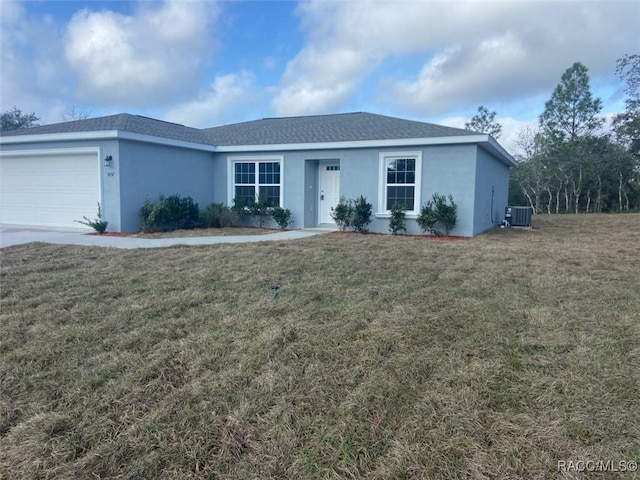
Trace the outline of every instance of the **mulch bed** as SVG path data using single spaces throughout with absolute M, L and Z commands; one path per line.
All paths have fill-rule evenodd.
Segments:
M 137 234 L 134 233 L 130 233 L 112 232 L 105 232 L 101 234 L 97 232 L 88 232 L 87 235 L 101 236 L 118 237 L 129 237 Z

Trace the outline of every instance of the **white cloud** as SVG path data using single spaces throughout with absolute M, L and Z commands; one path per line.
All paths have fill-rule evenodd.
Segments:
M 0 3 L 0 64 L 2 67 L 2 82 L 0 82 L 0 99 L 4 111 L 9 103 L 18 100 L 13 98 L 18 94 L 16 86 L 22 84 L 28 75 L 25 67 L 20 60 L 19 55 L 19 51 L 26 42 L 26 38 L 28 33 L 23 27 L 25 13 L 21 4 L 11 1 Z
M 538 125 L 537 117 L 525 120 L 518 119 L 511 117 L 498 117 L 495 118 L 497 122 L 502 125 L 502 131 L 498 141 L 511 155 L 519 153 L 520 148 L 518 144 L 520 135 L 523 130 L 527 128 L 535 129 Z M 469 117 L 457 116 L 448 116 L 437 120 L 438 123 L 447 126 L 464 129 L 465 123 L 469 121 Z
M 384 102 L 408 114 L 431 116 L 493 102 L 510 102 L 523 96 L 533 96 L 551 92 L 563 71 L 577 61 L 581 61 L 590 69 L 592 76 L 603 76 L 612 81 L 616 58 L 637 48 L 637 3 L 625 1 L 480 2 L 476 1 L 434 2 L 331 2 L 311 0 L 297 8 L 308 44 L 288 64 L 272 106 L 280 114 L 316 113 L 339 109 L 361 89 L 366 78 L 374 73 L 384 79 L 383 86 L 388 89 Z M 385 69 L 400 59 L 409 58 L 414 62 L 419 55 L 423 57 L 422 67 L 412 77 Z
M 367 68 L 364 57 L 357 50 L 334 48 L 325 50 L 312 47 L 305 48 L 294 60 L 289 63 L 283 76 L 282 87 L 272 102 L 275 111 L 280 115 L 295 115 L 309 113 L 327 113 L 334 110 L 356 92 L 361 72 Z
M 397 102 L 413 113 L 428 111 L 433 112 L 445 112 L 454 105 L 462 105 L 479 101 L 496 101 L 512 90 L 513 76 L 507 73 L 521 71 L 527 67 L 527 54 L 517 39 L 511 33 L 486 39 L 471 48 L 458 46 L 449 48 L 437 54 L 425 64 L 416 80 L 412 82 L 400 81 L 396 83 L 393 94 Z M 479 97 L 478 92 L 492 92 L 496 93 Z
M 65 56 L 79 80 L 79 97 L 103 103 L 123 103 L 140 106 L 161 103 L 187 96 L 189 89 L 197 85 L 198 71 L 206 62 L 210 47 L 209 28 L 218 15 L 218 5 L 213 2 L 184 2 L 177 0 L 168 0 L 161 4 L 145 3 L 131 16 L 106 10 L 96 12 L 85 9 L 75 14 L 68 25 L 65 43 Z
M 218 56 L 216 48 L 230 32 L 217 0 L 119 3 L 118 11 L 135 8 L 128 14 L 108 10 L 110 3 L 84 2 L 87 8 L 70 17 L 62 17 L 69 8 L 32 8 L 30 3 L 0 0 L 0 56 L 1 62 L 0 101 L 3 111 L 15 105 L 26 111 L 34 111 L 46 122 L 59 121 L 66 105 L 85 106 L 97 114 L 134 110 L 152 116 L 166 111 L 176 121 L 204 126 L 265 115 L 266 103 L 279 115 L 311 114 L 363 109 L 430 121 L 446 116 L 471 117 L 479 104 L 498 112 L 498 118 L 535 118 L 565 69 L 578 60 L 589 68 L 595 94 L 604 96 L 605 111 L 615 113 L 622 103 L 622 84 L 614 75 L 616 58 L 637 51 L 637 21 L 640 4 L 630 1 L 479 1 L 475 0 L 437 1 L 304 1 L 296 6 L 304 44 L 293 57 L 283 57 L 299 40 L 292 28 L 273 36 L 285 49 L 267 45 L 256 47 L 258 62 L 241 62 L 243 44 L 233 34 Z M 210 71 L 214 52 L 216 69 L 235 73 L 222 76 Z M 242 29 L 251 23 L 253 12 L 232 28 Z M 262 72 L 260 80 L 241 68 Z M 54 12 L 55 18 L 36 13 L 43 10 Z M 232 12 L 236 5 L 223 8 Z
M 217 76 L 207 90 L 196 99 L 171 108 L 164 115 L 164 120 L 183 124 L 191 127 L 204 128 L 246 120 L 248 115 L 246 110 L 250 110 L 257 105 L 260 99 L 260 95 L 256 88 L 254 75 L 247 71 L 243 72 Z
M 58 121 L 64 105 L 57 100 L 59 93 L 65 93 L 70 80 L 68 74 L 58 66 L 58 60 L 62 55 L 62 48 L 57 27 L 51 18 L 32 19 L 28 16 L 22 3 L 4 0 L 0 4 L 0 74 L 2 79 L 0 83 L 0 110 L 4 112 L 15 106 L 27 113 L 33 112 L 44 122 Z
M 0 21 L 4 28 L 16 23 L 22 21 L 24 17 L 24 9 L 22 5 L 18 2 L 14 0 L 4 0 L 0 5 Z

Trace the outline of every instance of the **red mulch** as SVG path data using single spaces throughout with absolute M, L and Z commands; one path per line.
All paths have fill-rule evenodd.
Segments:
M 90 232 L 86 234 L 89 235 L 103 236 L 118 237 L 128 237 L 136 234 L 131 233 L 111 232 L 106 232 L 101 234 L 97 232 Z
M 446 242 L 451 241 L 458 241 L 469 240 L 473 237 L 453 236 L 446 236 L 425 235 L 409 234 L 408 237 L 423 239 L 437 241 L 442 241 Z

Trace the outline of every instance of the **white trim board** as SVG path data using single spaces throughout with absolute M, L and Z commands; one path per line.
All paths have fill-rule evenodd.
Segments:
M 13 145 L 27 143 L 59 142 L 64 141 L 105 140 L 111 140 L 116 139 L 127 140 L 171 146 L 212 152 L 216 151 L 216 147 L 212 145 L 185 141 L 117 130 L 109 130 L 105 131 L 79 132 L 49 134 L 21 135 L 14 136 L 0 137 L 0 144 Z
M 0 157 L 35 156 L 46 156 L 53 153 L 69 155 L 79 155 L 96 153 L 95 154 L 100 158 L 100 147 L 79 147 L 75 148 L 55 148 L 41 149 L 19 150 L 4 150 L 0 151 Z
M 378 199 L 378 212 L 374 215 L 390 215 L 390 211 L 386 209 L 386 191 L 387 185 L 386 181 L 387 175 L 386 160 L 390 158 L 415 158 L 414 208 L 414 210 L 406 211 L 408 217 L 419 214 L 422 183 L 422 151 L 398 151 L 394 152 L 380 152 L 379 157 Z

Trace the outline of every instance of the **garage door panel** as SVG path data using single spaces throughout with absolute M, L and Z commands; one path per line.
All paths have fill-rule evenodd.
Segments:
M 0 159 L 0 223 L 9 224 L 79 228 L 80 224 L 73 222 L 85 216 L 94 219 L 100 195 L 99 182 L 99 164 L 97 151 L 91 152 L 84 151 L 74 152 L 60 152 L 50 151 L 45 154 L 19 155 L 4 154 Z

